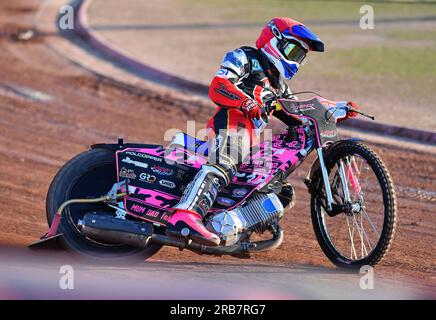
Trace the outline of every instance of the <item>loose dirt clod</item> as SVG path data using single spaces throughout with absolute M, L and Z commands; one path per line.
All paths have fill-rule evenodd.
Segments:
M 27 30 L 27 31 L 19 33 L 17 36 L 17 39 L 22 41 L 26 41 L 31 39 L 35 34 L 36 33 L 32 30 Z

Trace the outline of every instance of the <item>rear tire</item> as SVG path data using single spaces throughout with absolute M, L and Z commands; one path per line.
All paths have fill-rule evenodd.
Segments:
M 77 155 L 65 164 L 57 173 L 51 184 L 47 195 L 46 206 L 47 219 L 50 226 L 57 210 L 62 203 L 70 199 L 79 198 L 95 198 L 106 194 L 116 181 L 116 168 L 114 152 L 106 149 L 92 149 Z M 122 245 L 100 243 L 84 237 L 77 228 L 78 219 L 82 218 L 86 212 L 99 211 L 105 211 L 109 214 L 113 214 L 113 210 L 103 204 L 72 204 L 64 210 L 58 233 L 63 233 L 62 245 L 68 250 L 81 256 L 102 262 L 124 262 L 143 261 L 158 252 L 162 245 L 156 244 L 151 244 L 146 248 L 138 248 Z

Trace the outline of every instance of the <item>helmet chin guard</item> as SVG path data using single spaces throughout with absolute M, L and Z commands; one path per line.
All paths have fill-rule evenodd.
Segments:
M 270 62 L 273 63 L 276 68 L 280 73 L 283 77 L 289 80 L 296 74 L 299 68 L 299 63 L 292 61 L 286 59 L 280 52 L 277 47 L 277 39 L 273 37 L 261 50 Z

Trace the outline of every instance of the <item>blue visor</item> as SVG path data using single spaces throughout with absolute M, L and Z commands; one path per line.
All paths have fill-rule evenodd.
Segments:
M 297 25 L 292 27 L 292 33 L 299 38 L 305 41 L 310 46 L 311 50 L 316 51 L 323 52 L 324 50 L 324 45 L 322 41 L 311 31 L 305 26 L 303 25 Z M 291 35 L 289 31 L 287 29 L 284 33 L 284 35 Z M 285 32 L 288 31 L 288 33 Z

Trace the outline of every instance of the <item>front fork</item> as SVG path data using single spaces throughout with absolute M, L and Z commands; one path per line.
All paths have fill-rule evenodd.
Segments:
M 354 160 L 354 158 L 350 157 L 345 160 L 345 164 L 343 159 L 338 161 L 338 171 L 343 193 L 344 199 L 345 204 L 351 204 L 352 200 L 351 199 L 350 191 L 348 187 L 348 179 L 350 182 L 350 184 L 356 196 L 360 196 L 361 188 L 357 176 L 359 173 L 358 169 Z M 323 179 L 327 202 L 326 207 L 329 212 L 332 212 L 333 208 L 333 197 L 330 183 L 329 179 L 329 175 L 324 161 L 323 151 L 322 147 L 317 148 L 317 152 Z
M 328 211 L 332 211 L 333 198 L 330 184 L 329 180 L 329 176 L 325 165 L 323 153 L 323 149 L 324 148 L 321 147 L 317 148 L 317 153 L 319 161 L 323 179 L 325 191 L 326 191 L 327 205 L 327 209 Z

